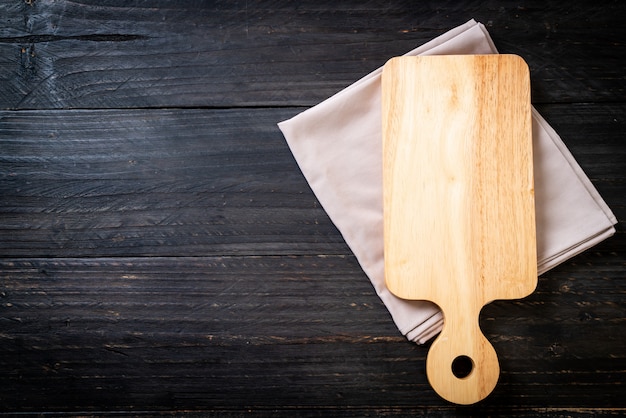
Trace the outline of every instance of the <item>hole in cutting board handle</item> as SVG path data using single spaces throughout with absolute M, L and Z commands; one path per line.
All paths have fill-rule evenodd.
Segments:
M 469 356 L 461 355 L 456 357 L 453 361 L 451 365 L 452 372 L 454 376 L 460 379 L 466 378 L 471 374 L 474 369 L 474 362 Z

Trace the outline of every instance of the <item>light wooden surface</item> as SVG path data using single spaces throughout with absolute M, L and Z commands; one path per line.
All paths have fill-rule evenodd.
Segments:
M 383 118 L 385 234 L 385 263 L 387 284 L 393 293 L 405 299 L 425 299 L 437 303 L 444 312 L 445 329 L 429 351 L 427 369 L 429 381 L 441 396 L 456 403 L 467 404 L 481 400 L 493 390 L 498 379 L 499 367 L 495 351 L 480 330 L 478 319 L 481 308 L 492 300 L 523 298 L 534 290 L 537 280 L 529 74 L 527 65 L 520 57 L 513 55 L 494 56 L 396 57 L 386 64 L 383 73 Z M 458 356 L 468 356 L 473 365 L 466 376 L 456 377 L 451 365 Z

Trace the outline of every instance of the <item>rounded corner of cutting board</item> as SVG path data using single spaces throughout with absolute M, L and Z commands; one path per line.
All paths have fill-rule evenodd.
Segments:
M 394 65 L 394 63 L 395 63 L 402 60 L 402 59 L 407 57 L 403 56 L 395 56 L 388 59 L 383 66 L 383 68 L 389 66 Z
M 503 58 L 505 59 L 509 59 L 521 66 L 528 68 L 528 64 L 524 58 L 517 54 L 514 54 L 510 53 L 508 54 L 494 54 L 494 56 L 498 56 Z
M 396 56 L 387 60 L 383 66 L 382 67 L 382 71 L 381 75 L 384 83 L 385 78 L 387 78 L 389 73 L 391 72 L 395 72 L 398 67 L 403 60 L 407 58 L 416 58 L 414 57 L 400 56 Z

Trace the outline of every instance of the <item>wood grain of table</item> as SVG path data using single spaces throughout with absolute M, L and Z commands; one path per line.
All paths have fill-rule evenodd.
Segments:
M 626 3 L 618 1 L 437 2 L 285 1 L 7 1 L 0 1 L 0 414 L 109 416 L 574 416 L 619 416 L 626 413 L 626 306 L 624 292 L 626 273 L 626 141 Z M 520 54 L 530 66 L 533 104 L 559 134 L 619 220 L 616 235 L 539 277 L 538 289 L 525 300 L 492 302 L 482 310 L 481 327 L 498 352 L 502 369 L 499 384 L 488 398 L 474 406 L 458 407 L 439 398 L 429 386 L 424 370 L 427 347 L 405 341 L 345 242 L 314 196 L 275 124 L 313 106 L 386 62 L 472 18 L 485 24 L 501 53 Z

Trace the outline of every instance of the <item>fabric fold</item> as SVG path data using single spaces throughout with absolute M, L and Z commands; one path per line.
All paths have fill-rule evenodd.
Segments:
M 291 118 L 278 124 L 302 172 L 323 208 L 341 233 L 391 315 L 400 332 L 410 340 L 423 344 L 441 331 L 443 317 L 436 305 L 426 301 L 411 301 L 397 298 L 385 287 L 383 260 L 382 155 L 381 102 L 380 79 L 381 67 L 317 105 Z M 532 109 L 538 268 L 541 274 L 614 234 L 615 217 L 558 135 L 537 111 Z M 412 55 L 490 54 L 498 52 L 485 27 L 473 19 L 405 54 Z

